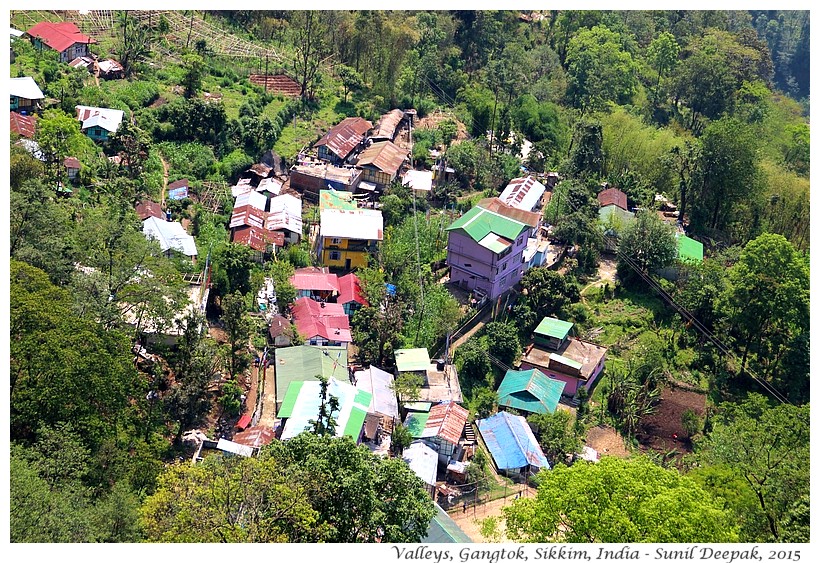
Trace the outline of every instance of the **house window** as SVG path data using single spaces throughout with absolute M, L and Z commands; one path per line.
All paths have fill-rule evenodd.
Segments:
M 332 238 L 331 240 L 331 244 L 339 244 L 341 243 L 341 239 L 339 238 Z
M 523 236 L 517 239 L 517 245 L 521 245 L 523 241 Z
M 470 263 L 464 263 L 464 267 L 470 268 L 471 266 L 472 268 L 472 264 Z
M 336 261 L 341 260 L 341 253 L 338 251 L 331 251 L 329 254 L 329 259 L 333 261 Z
M 504 263 L 502 267 L 502 271 L 505 271 L 507 268 L 508 263 Z

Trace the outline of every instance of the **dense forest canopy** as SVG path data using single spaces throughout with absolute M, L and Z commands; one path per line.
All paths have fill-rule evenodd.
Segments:
M 331 128 L 349 116 L 376 122 L 391 109 L 416 110 L 405 166 L 441 173 L 429 196 L 392 179 L 371 203 L 383 216 L 383 240 L 356 271 L 367 304 L 350 315 L 356 365 L 393 368 L 395 349 L 427 348 L 432 358 L 451 345 L 471 422 L 499 410 L 496 390 L 508 367 L 515 367 L 545 315 L 573 321 L 574 335 L 607 347 L 607 366 L 598 387 L 580 392 L 568 409 L 528 419 L 554 471 L 542 471 L 538 493 L 506 509 L 507 538 L 517 541 L 787 541 L 808 541 L 808 462 L 809 426 L 810 12 L 783 10 L 666 10 L 423 11 L 407 10 L 11 11 L 11 26 L 24 32 L 40 21 L 72 21 L 93 38 L 91 68 L 73 66 L 24 37 L 12 39 L 11 78 L 31 77 L 44 94 L 38 108 L 13 110 L 12 121 L 37 115 L 32 135 L 13 126 L 10 141 L 10 535 L 12 542 L 419 542 L 434 513 L 429 493 L 399 456 L 412 437 L 400 427 L 390 456 L 379 458 L 347 438 L 332 438 L 334 405 L 325 395 L 309 430 L 286 442 L 275 441 L 250 459 L 213 456 L 191 465 L 190 430 L 220 437 L 236 424 L 272 335 L 256 297 L 271 279 L 283 314 L 299 296 L 290 278 L 296 269 L 322 265 L 313 243 L 320 221 L 319 207 L 303 198 L 301 240 L 264 255 L 232 240 L 233 187 L 259 162 L 287 178 L 289 170 Z M 529 268 L 509 298 L 486 307 L 458 301 L 448 282 L 448 226 L 483 199 L 498 196 L 511 179 L 526 175 L 561 179 L 551 186 L 540 220 L 561 255 L 554 268 Z M 677 415 L 687 432 L 679 450 L 659 452 L 639 441 L 644 422 L 658 411 L 663 391 L 679 385 L 702 394 L 704 409 Z M 178 222 L 199 250 L 194 261 L 146 237 L 137 203 L 161 201 L 160 216 Z M 569 466 L 592 428 L 609 424 L 625 439 L 635 459 Z M 105 141 L 93 140 L 77 118 L 77 105 L 123 111 L 122 125 Z M 613 186 L 623 192 L 633 223 L 600 219 L 598 193 Z M 483 450 L 467 472 L 478 496 L 493 491 Z M 408 376 L 394 381 L 400 404 L 413 401 L 421 382 Z M 703 245 L 703 260 L 681 260 L 682 233 Z M 477 312 L 493 319 L 477 330 L 450 340 Z M 203 307 L 189 307 L 192 279 L 208 289 Z M 107 80 L 95 61 L 118 60 L 122 74 Z M 593 485 L 612 493 L 596 515 Z M 174 334 L 174 342 L 148 342 L 148 333 Z M 286 79 L 289 91 L 268 87 L 272 75 Z M 186 187 L 182 199 L 170 198 L 169 189 L 181 181 Z M 305 339 L 292 327 L 285 334 L 295 346 Z M 666 511 L 676 519 L 659 524 L 656 514 Z

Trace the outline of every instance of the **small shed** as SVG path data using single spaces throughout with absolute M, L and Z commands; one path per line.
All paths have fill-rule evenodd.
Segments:
M 573 325 L 573 323 L 545 316 L 533 332 L 534 344 L 556 349 L 560 348 L 566 340 Z
M 498 470 L 516 475 L 527 471 L 535 472 L 543 468 L 549 469 L 550 466 L 525 418 L 502 411 L 488 418 L 482 419 L 477 421 L 480 434 L 491 454 Z

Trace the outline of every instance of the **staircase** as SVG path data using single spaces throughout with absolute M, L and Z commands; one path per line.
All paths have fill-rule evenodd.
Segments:
M 476 438 L 472 423 L 465 424 L 465 442 L 476 443 Z

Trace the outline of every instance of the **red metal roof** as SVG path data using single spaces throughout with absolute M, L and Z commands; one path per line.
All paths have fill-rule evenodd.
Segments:
M 373 166 L 388 174 L 395 175 L 401 167 L 407 156 L 407 152 L 403 150 L 393 143 L 389 141 L 385 141 L 373 144 L 362 152 L 358 159 L 357 166 Z
M 540 217 L 538 213 L 518 209 L 507 204 L 498 198 L 486 198 L 479 201 L 476 205 L 482 208 L 527 225 L 531 227 L 537 226 Z
M 458 444 L 466 423 L 468 419 L 469 411 L 451 400 L 431 407 L 429 417 L 425 426 L 427 428 L 437 429 L 437 436 L 440 437 L 453 444 Z
M 166 216 L 159 204 L 148 200 L 144 200 L 137 205 L 135 210 L 141 221 L 153 216 L 162 220 L 166 220 Z
M 272 442 L 275 438 L 275 434 L 273 430 L 269 428 L 261 426 L 254 426 L 234 435 L 232 441 L 236 443 L 254 448 L 259 448 Z
M 251 423 L 252 419 L 251 415 L 245 414 L 241 416 L 236 425 L 240 430 L 244 430 Z
M 74 157 L 65 158 L 63 163 L 66 168 L 75 169 L 80 169 L 81 167 L 80 161 Z
M 232 230 L 232 242 L 249 246 L 255 250 L 265 252 L 269 243 L 279 247 L 284 247 L 284 234 L 279 231 L 267 231 L 262 228 L 244 226 Z
M 27 31 L 28 35 L 38 38 L 49 47 L 59 52 L 64 51 L 76 43 L 96 43 L 96 41 L 88 36 L 83 34 L 75 24 L 71 22 L 61 22 L 57 23 L 47 22 L 40 22 Z
M 18 113 L 11 111 L 10 114 L 10 131 L 16 133 L 25 138 L 33 139 L 35 135 L 36 121 L 36 116 L 24 116 Z
M 372 123 L 360 117 L 348 117 L 328 131 L 314 146 L 327 145 L 328 149 L 342 159 L 346 159 L 356 146 L 360 142 L 364 139 L 365 135 L 372 127 Z
M 342 304 L 350 302 L 356 302 L 362 305 L 369 306 L 361 287 L 359 278 L 353 272 L 346 275 L 338 278 L 339 288 L 339 294 L 337 298 L 337 303 Z
M 186 177 L 185 179 L 181 179 L 173 182 L 167 185 L 167 190 L 170 191 L 182 187 L 189 187 L 189 181 Z
M 340 289 L 339 282 L 337 275 L 329 272 L 327 268 L 308 267 L 297 269 L 290 278 L 290 282 L 297 290 L 310 291 L 329 291 L 339 293 Z
M 616 188 L 610 188 L 600 192 L 597 196 L 600 206 L 603 207 L 609 205 L 615 205 L 627 211 L 627 197 L 624 192 Z
M 293 321 L 299 333 L 307 339 L 318 336 L 327 340 L 341 342 L 352 342 L 349 320 L 341 304 L 327 303 L 319 303 L 307 297 L 302 297 L 294 302 L 292 306 Z

